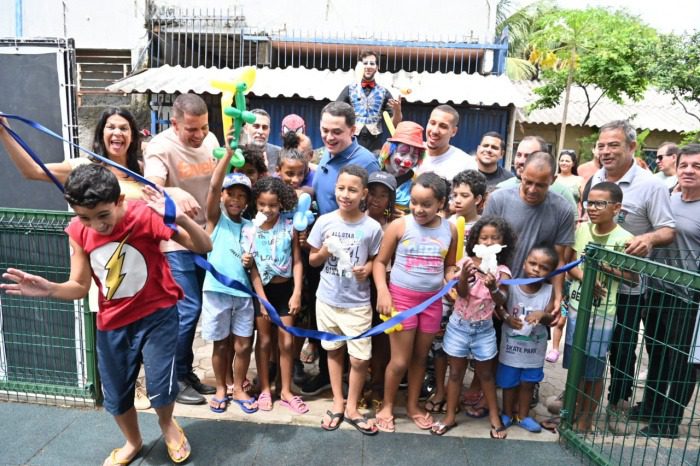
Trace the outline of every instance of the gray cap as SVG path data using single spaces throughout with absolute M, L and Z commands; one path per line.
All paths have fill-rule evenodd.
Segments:
M 397 182 L 394 176 L 386 172 L 382 171 L 376 171 L 369 175 L 368 184 L 377 183 L 383 184 L 384 186 L 388 187 L 391 191 L 395 192 L 397 188 Z
M 222 190 L 231 187 L 235 185 L 240 185 L 246 187 L 249 192 L 253 191 L 252 190 L 252 186 L 249 178 L 245 174 L 241 173 L 229 173 L 225 178 L 222 185 Z

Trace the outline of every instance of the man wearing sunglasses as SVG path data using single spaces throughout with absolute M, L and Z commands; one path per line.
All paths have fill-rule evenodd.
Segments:
M 346 86 L 336 100 L 350 104 L 354 109 L 356 117 L 355 135 L 359 144 L 371 151 L 379 151 L 387 136 L 383 134 L 384 130 L 382 112 L 387 111 L 391 116 L 394 127 L 402 120 L 400 96 L 396 101 L 387 89 L 376 83 L 375 76 L 379 68 L 378 56 L 376 52 L 367 50 L 360 53 L 359 65 L 362 70 L 362 77 L 360 81 Z
M 669 189 L 673 189 L 677 185 L 676 166 L 677 154 L 679 153 L 679 149 L 677 145 L 671 142 L 665 142 L 657 149 L 656 160 L 657 172 L 655 176 L 661 179 Z

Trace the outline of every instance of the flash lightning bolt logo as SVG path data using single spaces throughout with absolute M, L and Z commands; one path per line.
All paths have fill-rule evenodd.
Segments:
M 105 281 L 105 285 L 107 289 L 106 299 L 110 300 L 119 288 L 119 287 L 127 273 L 122 273 L 125 255 L 123 247 L 129 236 L 128 234 L 119 244 L 112 255 L 108 260 L 105 266 L 107 273 Z

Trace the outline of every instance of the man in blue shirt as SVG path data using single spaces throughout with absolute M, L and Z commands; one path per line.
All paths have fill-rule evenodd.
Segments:
M 323 108 L 321 118 L 320 129 L 325 148 L 317 169 L 313 184 L 320 215 L 334 211 L 338 208 L 335 198 L 335 186 L 339 171 L 344 166 L 350 164 L 360 165 L 367 170 L 369 174 L 380 170 L 376 156 L 365 148 L 359 145 L 354 135 L 355 129 L 355 112 L 349 104 L 342 102 L 331 102 Z
M 335 101 L 330 103 L 323 108 L 321 118 L 320 129 L 323 142 L 325 147 L 314 176 L 313 186 L 320 216 L 338 209 L 335 197 L 335 187 L 339 172 L 344 165 L 355 164 L 361 166 L 371 174 L 380 170 L 376 155 L 360 145 L 354 136 L 355 132 L 355 111 L 348 103 Z M 326 354 L 319 343 L 319 373 L 301 384 L 301 392 L 306 395 L 315 395 L 330 387 Z M 307 281 L 313 290 L 317 287 L 317 280 L 314 287 L 311 283 L 320 271 L 308 267 L 305 272 Z M 315 303 L 313 298 L 307 303 L 311 307 L 312 325 L 315 325 Z

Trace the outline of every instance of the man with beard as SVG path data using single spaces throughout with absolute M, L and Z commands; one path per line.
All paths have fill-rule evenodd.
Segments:
M 503 139 L 500 134 L 494 131 L 489 131 L 483 135 L 476 152 L 476 160 L 478 171 L 486 177 L 487 181 L 487 186 L 491 188 L 495 187 L 498 183 L 513 177 L 513 175 L 498 164 L 504 155 L 504 148 Z
M 394 126 L 398 125 L 402 118 L 400 100 L 393 99 L 389 91 L 375 82 L 375 76 L 379 68 L 378 54 L 372 51 L 367 50 L 360 53 L 360 60 L 363 72 L 361 82 L 347 85 L 336 100 L 350 104 L 354 109 L 356 117 L 355 135 L 359 144 L 371 151 L 379 151 L 386 136 L 383 132 L 383 111 L 388 111 L 392 116 Z
M 281 148 L 268 142 L 271 129 L 270 116 L 264 109 L 254 109 L 250 111 L 256 116 L 256 121 L 251 124 L 246 124 L 244 128 L 248 143 L 262 149 L 264 153 L 264 157 L 268 168 L 268 172 L 272 173 L 276 171 L 277 167 L 279 152 Z
M 459 113 L 449 105 L 438 105 L 431 113 L 426 129 L 426 155 L 417 173 L 433 172 L 450 181 L 456 174 L 469 169 L 477 169 L 475 158 L 454 146 L 450 145 L 450 141 L 457 133 L 459 121 Z
M 154 137 L 147 147 L 144 157 L 144 176 L 158 186 L 180 188 L 177 202 L 179 207 L 203 227 L 206 221 L 204 212 L 210 181 L 215 165 L 212 153 L 219 145 L 215 136 L 209 132 L 207 106 L 202 98 L 194 94 L 181 94 L 174 102 L 170 128 Z M 202 404 L 206 402 L 202 394 L 212 394 L 216 392 L 215 387 L 203 384 L 192 369 L 194 356 L 192 348 L 196 327 L 201 311 L 201 301 L 204 272 L 194 264 L 194 254 L 173 241 L 161 243 L 161 249 L 165 254 L 175 280 L 183 290 L 185 295 L 177 304 L 179 327 L 175 366 L 179 389 L 176 401 L 185 404 Z

